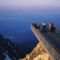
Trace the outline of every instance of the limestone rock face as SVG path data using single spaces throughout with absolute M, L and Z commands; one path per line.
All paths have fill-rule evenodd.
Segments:
M 41 44 L 40 41 L 30 54 L 26 55 L 26 58 L 22 59 L 23 60 L 51 60 L 50 56 L 49 55 L 45 50 Z

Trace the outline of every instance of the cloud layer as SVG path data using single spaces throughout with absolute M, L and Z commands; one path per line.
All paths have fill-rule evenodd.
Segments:
M 60 0 L 0 0 L 0 8 L 36 8 L 36 7 L 40 8 L 38 7 L 43 8 L 50 8 L 48 7 L 52 8 L 54 7 L 55 8 L 60 8 Z

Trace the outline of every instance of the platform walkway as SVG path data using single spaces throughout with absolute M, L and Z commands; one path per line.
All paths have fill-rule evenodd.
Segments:
M 49 54 L 52 59 L 53 60 L 60 60 L 60 37 L 57 33 L 47 32 L 38 32 L 38 31 L 32 24 L 31 28 L 33 32 L 37 38 L 41 43 L 45 49 Z

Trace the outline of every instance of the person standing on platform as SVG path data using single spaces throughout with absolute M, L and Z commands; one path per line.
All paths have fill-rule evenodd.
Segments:
M 55 32 L 56 29 L 53 23 L 51 23 L 49 27 L 50 27 L 50 31 L 53 32 Z
M 44 20 L 42 24 L 43 26 L 43 30 L 45 33 L 46 29 L 46 24 Z

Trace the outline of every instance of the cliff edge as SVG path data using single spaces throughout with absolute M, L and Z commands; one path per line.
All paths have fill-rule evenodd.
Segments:
M 20 60 L 51 60 L 50 56 L 49 55 L 45 50 L 43 47 L 40 42 L 39 42 L 30 54 L 26 55 L 27 56 L 23 59 Z

